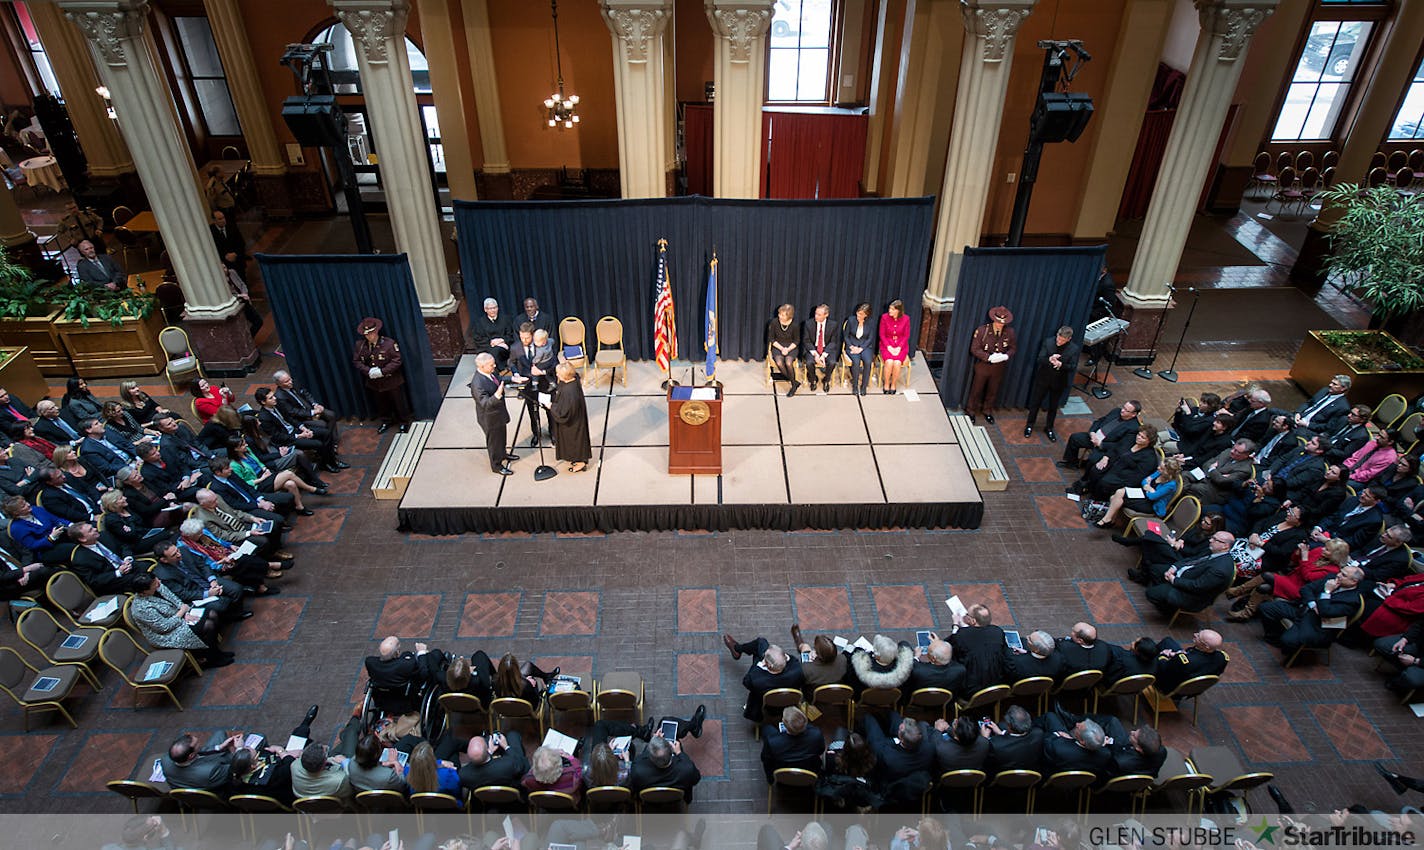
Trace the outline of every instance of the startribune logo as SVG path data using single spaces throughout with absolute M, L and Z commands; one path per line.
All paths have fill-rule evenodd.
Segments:
M 1263 817 L 1260 823 L 1249 828 L 1256 833 L 1258 844 L 1286 847 L 1383 847 L 1416 846 L 1416 837 L 1412 831 L 1395 831 L 1369 827 L 1360 824 L 1348 825 L 1337 825 L 1326 828 L 1312 829 L 1297 823 L 1289 823 L 1284 826 L 1273 826 Z

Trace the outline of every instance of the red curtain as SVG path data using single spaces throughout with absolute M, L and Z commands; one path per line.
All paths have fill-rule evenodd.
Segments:
M 685 174 L 690 195 L 713 196 L 713 122 L 714 108 L 712 104 L 701 104 L 689 103 L 683 105 L 684 113 Z
M 837 198 L 859 198 L 866 144 L 867 117 L 859 114 L 768 112 L 763 113 L 762 197 L 780 199 Z
M 1118 215 L 1119 219 L 1138 219 L 1144 217 L 1147 211 L 1176 113 L 1175 109 L 1149 110 L 1144 117 L 1121 200 Z

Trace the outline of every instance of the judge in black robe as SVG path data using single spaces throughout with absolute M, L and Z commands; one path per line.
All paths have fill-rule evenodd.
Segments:
M 576 370 L 567 362 L 559 364 L 556 369 L 557 383 L 553 391 L 550 415 L 557 459 L 571 462 L 571 471 L 580 472 L 587 468 L 592 452 L 586 404 Z

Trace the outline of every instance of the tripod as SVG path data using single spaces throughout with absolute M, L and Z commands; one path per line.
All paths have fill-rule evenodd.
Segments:
M 1178 375 L 1175 368 L 1184 340 L 1190 326 L 1199 298 L 1199 292 L 1193 287 L 1189 287 L 1189 292 L 1192 296 L 1193 300 L 1185 321 L 1170 365 L 1167 370 L 1159 370 L 1156 375 L 1161 379 L 1174 383 L 1178 381 Z

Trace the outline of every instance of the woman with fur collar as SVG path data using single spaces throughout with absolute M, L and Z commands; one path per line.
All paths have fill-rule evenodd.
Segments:
M 851 665 L 860 683 L 865 687 L 899 688 L 907 681 L 913 668 L 914 652 L 908 644 L 897 644 L 892 638 L 877 634 L 872 641 L 873 652 L 856 651 L 851 658 Z

